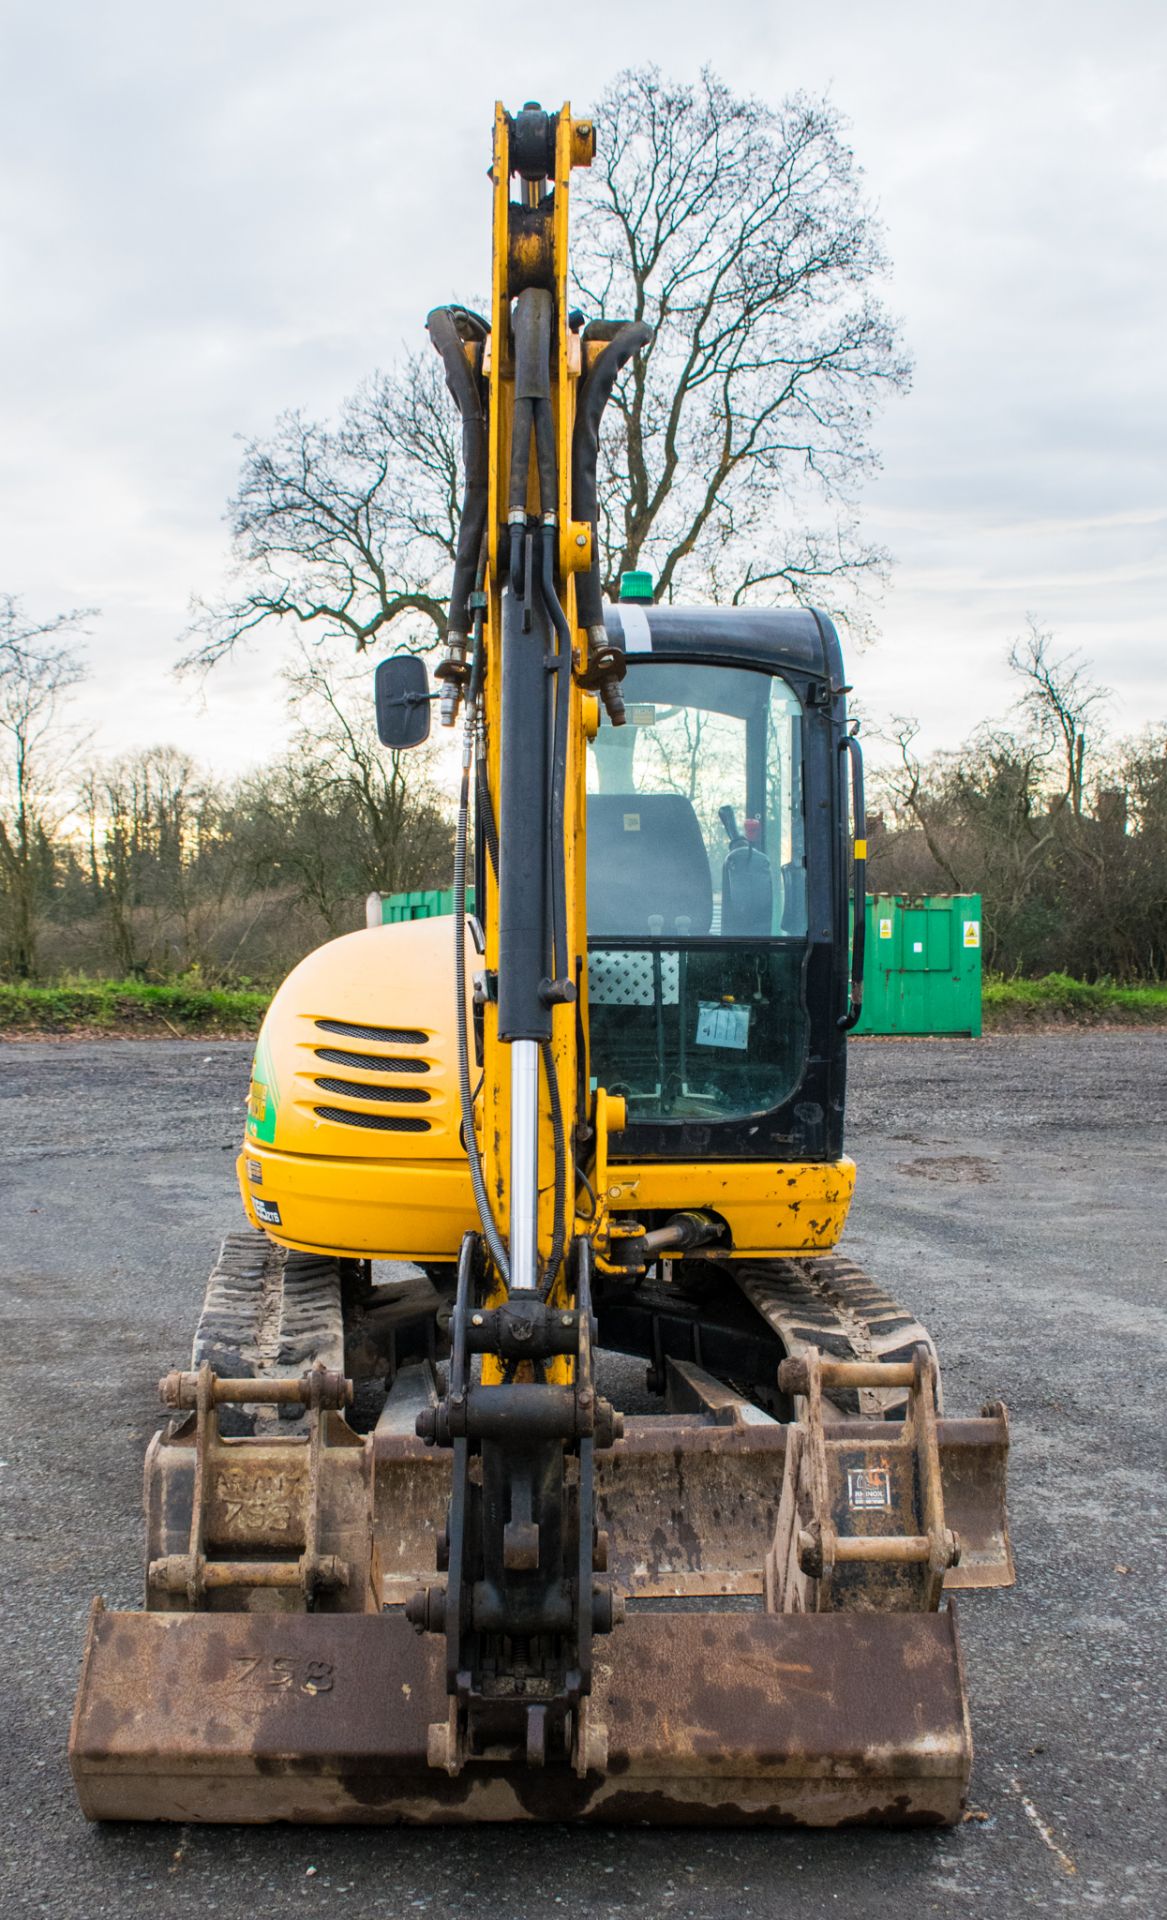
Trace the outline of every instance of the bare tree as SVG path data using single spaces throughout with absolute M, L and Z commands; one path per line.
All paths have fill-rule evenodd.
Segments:
M 375 374 L 344 403 L 335 427 L 309 420 L 296 411 L 282 416 L 271 436 L 245 445 L 239 487 L 228 508 L 234 567 L 230 589 L 215 602 L 194 601 L 185 665 L 208 666 L 252 633 L 282 624 L 365 649 L 388 624 L 401 622 L 395 641 L 427 647 L 446 635 L 445 588 L 456 544 L 460 498 L 460 434 L 436 354 L 413 355 L 390 374 Z
M 221 858 L 226 832 L 224 797 L 213 780 L 183 752 L 167 745 L 139 750 L 92 766 L 82 780 L 78 799 L 86 824 L 86 856 L 92 895 L 105 921 L 113 961 L 119 973 L 138 977 L 187 971 L 191 966 L 206 966 L 210 924 L 221 914 L 232 861 Z
M 965 885 L 945 845 L 938 810 L 928 789 L 924 769 L 914 747 L 920 732 L 920 723 L 914 718 L 897 716 L 892 720 L 890 738 L 898 753 L 898 765 L 888 770 L 883 778 L 883 789 L 894 810 L 909 817 L 922 834 L 929 854 L 955 892 L 962 892 Z
M 623 571 L 651 559 L 664 597 L 679 591 L 738 602 L 753 596 L 840 597 L 844 589 L 882 572 L 887 557 L 860 537 L 855 511 L 856 486 L 877 464 L 868 434 L 880 392 L 906 387 L 910 371 L 893 323 L 870 290 L 887 265 L 840 115 L 827 101 L 796 94 L 776 108 L 734 94 L 707 68 L 696 86 L 681 85 L 651 68 L 619 74 L 593 110 L 601 135 L 597 161 L 581 181 L 575 271 L 584 305 L 652 323 L 653 343 L 632 362 L 617 392 L 603 446 L 607 516 L 603 530 L 609 592 Z
M 653 68 L 621 74 L 594 108 L 601 144 L 594 168 L 578 177 L 574 267 L 580 301 L 596 315 L 648 319 L 655 337 L 619 383 L 604 435 L 600 534 L 607 591 L 642 561 L 655 565 L 662 597 L 683 592 L 717 601 L 812 597 L 857 616 L 856 587 L 882 577 L 887 555 L 860 535 L 857 487 L 877 463 L 869 435 L 880 395 L 908 384 L 908 366 L 893 323 L 870 290 L 887 265 L 840 115 L 828 103 L 796 95 L 775 108 L 735 95 L 709 71 L 695 87 L 669 82 Z M 286 413 L 270 436 L 245 445 L 239 489 L 228 507 L 235 575 L 221 600 L 195 604 L 186 660 L 208 665 L 248 636 L 282 626 L 306 628 L 362 649 L 391 625 L 395 643 L 425 648 L 445 638 L 447 585 L 460 505 L 460 432 L 436 356 L 427 351 L 368 381 L 342 408 L 335 427 Z
M 1045 934 L 1043 919 L 1053 865 L 1065 865 L 1057 817 L 1049 811 L 1045 751 L 1037 738 L 984 722 L 959 749 L 919 759 L 915 747 L 919 723 L 900 719 L 892 729 L 900 764 L 887 768 L 875 785 L 890 808 L 895 830 L 875 841 L 870 872 L 874 891 L 930 892 L 938 887 L 984 895 L 985 957 L 990 966 L 1014 962 L 1018 953 L 1028 954 Z
M 75 646 L 58 637 L 75 631 L 86 615 L 80 611 L 61 614 L 44 623 L 27 620 L 17 599 L 0 595 L 0 924 L 7 967 L 21 979 L 35 976 L 40 916 L 55 877 L 57 835 L 67 807 L 67 764 L 77 744 L 62 726 L 62 708 L 67 693 L 85 674 Z
M 1096 718 L 1109 695 L 1078 655 L 1056 651 L 1052 636 L 1030 617 L 1026 636 L 1009 644 L 1008 660 L 1025 691 L 1005 721 L 981 723 L 957 750 L 917 756 L 918 722 L 897 720 L 883 737 L 895 744 L 899 763 L 876 776 L 892 821 L 873 846 L 872 879 L 875 888 L 914 892 L 945 886 L 983 894 L 986 961 L 1023 974 L 1052 969 L 1085 977 L 1160 978 L 1167 967 L 1167 738 L 1162 726 L 1133 741 L 1109 746 Z
M 424 753 L 389 754 L 379 744 L 373 724 L 368 673 L 343 677 L 316 651 L 303 648 L 286 678 L 298 725 L 282 763 L 246 785 L 242 800 L 253 821 L 254 878 L 274 888 L 286 887 L 335 934 L 353 924 L 352 913 L 370 891 L 392 891 L 444 881 L 453 854 L 450 809 L 433 777 L 432 764 Z
M 1094 681 L 1086 665 L 1076 653 L 1055 654 L 1052 633 L 1042 629 L 1030 614 L 1025 635 L 1010 644 L 1009 666 L 1029 684 L 1019 703 L 1045 747 L 1061 756 L 1065 784 L 1062 797 L 1077 819 L 1082 816 L 1087 744 L 1087 721 L 1111 698 L 1111 690 Z

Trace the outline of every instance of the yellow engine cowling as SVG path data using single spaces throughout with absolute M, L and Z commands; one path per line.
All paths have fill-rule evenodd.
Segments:
M 272 1001 L 257 1043 L 243 1150 L 237 1164 L 244 1205 L 251 1223 L 291 1248 L 363 1257 L 455 1261 L 463 1234 L 478 1227 L 460 1129 L 456 1053 L 452 919 L 442 917 L 351 933 L 316 949 L 291 972 Z M 743 1259 L 823 1252 L 837 1244 L 855 1183 L 850 1159 L 821 1163 L 633 1161 L 621 1158 L 617 1135 L 600 1200 L 614 1214 L 644 1215 L 698 1206 L 724 1217 L 732 1240 L 722 1251 Z M 467 936 L 467 979 L 483 964 Z
M 237 1166 L 248 1219 L 288 1247 L 361 1256 L 443 1260 L 455 1258 L 463 1234 L 477 1225 L 465 1153 L 460 1143 L 451 918 L 440 918 L 353 932 L 312 952 L 291 972 L 274 997 L 258 1038 L 243 1148 Z

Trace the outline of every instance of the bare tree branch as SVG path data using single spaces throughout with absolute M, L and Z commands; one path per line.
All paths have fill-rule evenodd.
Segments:
M 1007 663 L 1028 685 L 1018 704 L 1035 726 L 1039 737 L 1051 750 L 1059 749 L 1063 761 L 1065 783 L 1063 797 L 1076 818 L 1082 816 L 1087 722 L 1111 697 L 1111 690 L 1095 682 L 1079 655 L 1071 652 L 1058 655 L 1053 651 L 1053 634 L 1042 629 L 1032 614 L 1027 617 L 1027 633 L 1011 643 Z
M 594 107 L 600 148 L 593 168 L 577 177 L 574 270 L 582 304 L 594 313 L 648 319 L 654 341 L 627 369 L 609 409 L 602 444 L 600 534 L 607 591 L 627 568 L 653 566 L 662 598 L 827 600 L 829 610 L 862 623 L 865 589 L 882 581 L 889 557 L 858 530 L 857 489 L 877 465 L 869 434 L 882 395 L 908 386 L 909 370 L 895 324 L 872 292 L 887 263 L 839 113 L 827 102 L 796 94 L 775 107 L 735 94 L 709 70 L 687 87 L 650 68 L 620 74 Z M 328 426 L 288 412 L 268 438 L 246 444 L 238 492 L 228 507 L 235 575 L 219 601 L 194 603 L 185 664 L 208 665 L 256 633 L 301 628 L 362 650 L 391 627 L 395 643 L 424 649 L 445 636 L 447 582 L 462 498 L 458 425 L 436 356 L 427 352 L 367 381 Z
M 92 610 L 75 610 L 38 622 L 27 619 L 17 598 L 0 594 L 0 946 L 11 970 L 24 979 L 35 975 L 40 916 L 55 880 L 56 837 L 66 805 L 68 762 L 78 743 L 62 725 L 62 708 L 70 690 L 85 676 L 78 649 L 60 636 L 75 635 Z
M 208 667 L 246 638 L 276 627 L 305 628 L 363 650 L 390 626 L 397 644 L 424 650 L 445 636 L 446 583 L 456 541 L 460 498 L 460 450 L 456 416 L 450 407 L 436 355 L 413 355 L 389 374 L 376 374 L 345 403 L 335 426 L 313 422 L 294 410 L 282 416 L 270 438 L 246 443 L 238 489 L 228 508 L 234 566 L 231 586 L 217 601 L 194 600 L 182 667 Z
M 776 109 L 734 95 L 708 70 L 695 87 L 670 82 L 653 68 L 621 74 L 593 110 L 602 137 L 597 162 L 581 182 L 575 270 L 584 306 L 618 308 L 655 326 L 654 342 L 628 369 L 610 410 L 601 498 L 622 503 L 601 525 L 609 592 L 625 569 L 654 562 L 661 594 L 742 599 L 764 592 L 802 599 L 829 586 L 838 609 L 853 599 L 856 585 L 881 578 L 888 556 L 858 535 L 853 502 L 859 482 L 877 464 L 868 437 L 879 394 L 907 386 L 909 371 L 894 324 L 869 291 L 887 263 L 838 114 L 827 103 L 796 95 Z M 823 505 L 833 503 L 832 527 L 819 526 Z

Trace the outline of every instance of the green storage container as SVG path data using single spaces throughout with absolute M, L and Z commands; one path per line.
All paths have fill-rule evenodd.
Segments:
M 855 1031 L 862 1034 L 981 1035 L 981 896 L 971 895 L 868 896 L 863 1013 Z
M 427 889 L 387 894 L 370 894 L 367 903 L 367 924 L 371 926 L 423 919 L 453 913 L 453 889 Z M 470 886 L 467 891 L 468 909 L 474 911 L 474 889 Z
M 453 891 L 444 889 L 431 889 L 398 893 L 383 897 L 383 923 L 392 923 L 432 917 L 453 912 Z

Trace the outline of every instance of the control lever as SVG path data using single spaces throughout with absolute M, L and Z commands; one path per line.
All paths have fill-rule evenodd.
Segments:
M 730 844 L 731 849 L 746 844 L 745 836 L 738 832 L 734 808 L 727 803 L 719 809 L 719 816 Z

